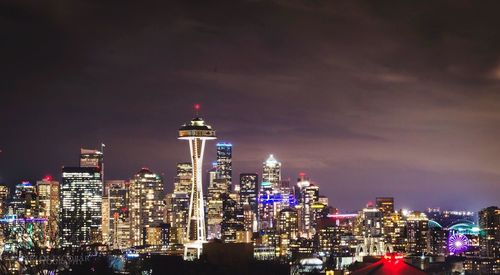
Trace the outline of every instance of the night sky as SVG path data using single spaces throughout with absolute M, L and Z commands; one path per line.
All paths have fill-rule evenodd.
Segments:
M 179 126 L 193 118 L 192 104 L 200 103 L 202 116 L 216 129 L 220 140 L 232 142 L 234 175 L 244 172 L 261 172 L 262 163 L 271 152 L 283 163 L 284 175 L 294 183 L 299 172 L 306 172 L 320 187 L 320 192 L 329 197 L 331 205 L 349 211 L 360 208 L 377 196 L 395 196 L 397 207 L 457 209 L 475 210 L 500 203 L 500 7 L 499 1 L 328 1 L 324 0 L 242 1 L 89 1 L 49 1 L 1 0 L 0 9 L 0 181 L 12 186 L 24 179 L 36 180 L 49 173 L 60 179 L 61 165 L 77 166 L 80 147 L 95 148 L 105 142 L 106 179 L 127 179 L 144 166 L 164 175 L 167 189 L 171 190 L 176 162 L 189 161 L 188 144 L 176 139 Z M 206 154 L 206 166 L 215 159 L 214 141 Z

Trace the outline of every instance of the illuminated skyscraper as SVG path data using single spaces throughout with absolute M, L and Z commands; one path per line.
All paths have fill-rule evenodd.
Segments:
M 387 243 L 392 244 L 394 252 L 406 252 L 406 245 L 407 241 L 406 236 L 406 220 L 402 213 L 398 212 L 393 213 L 388 215 L 384 215 L 383 220 L 383 234 Z
M 108 180 L 105 185 L 105 192 L 108 202 L 108 208 L 109 206 L 108 214 L 105 218 L 109 219 L 108 226 L 108 237 L 105 241 L 111 245 L 114 249 L 124 249 L 130 247 L 130 213 L 129 209 L 130 205 L 130 182 L 123 180 Z
M 175 244 L 183 244 L 186 240 L 187 225 L 189 205 L 190 201 L 189 198 L 188 193 L 180 192 L 174 192 L 167 195 L 165 199 L 166 217 L 165 222 L 170 224 L 170 243 Z
M 361 237 L 368 238 L 376 238 L 381 237 L 383 228 L 383 213 L 376 207 L 369 203 L 366 208 L 364 208 L 360 211 L 358 216 L 360 229 L 359 232 Z
M 160 176 L 152 172 L 147 168 L 143 168 L 130 180 L 130 208 L 132 246 L 145 245 L 145 241 L 146 231 L 151 227 L 157 226 L 163 222 L 164 208 L 163 204 L 164 192 L 163 182 Z
M 407 227 L 407 253 L 419 255 L 428 252 L 428 227 L 429 221 L 426 215 L 423 213 L 415 211 L 408 215 L 406 229 Z
M 271 187 L 271 188 L 276 190 L 280 188 L 281 178 L 281 163 L 276 160 L 272 154 L 268 157 L 268 158 L 263 164 L 263 168 L 262 181 L 270 183 Z
M 305 178 L 305 174 L 301 173 L 298 180 L 297 184 L 299 197 L 299 201 L 300 221 L 301 221 L 300 228 L 300 233 L 303 237 L 310 238 L 314 235 L 314 231 L 315 219 L 313 209 L 313 205 L 319 202 L 319 187 L 313 184 Z
M 280 211 L 278 215 L 277 224 L 278 233 L 280 237 L 279 239 L 280 253 L 282 257 L 286 256 L 289 252 L 288 250 L 291 242 L 299 237 L 299 233 L 298 214 L 296 210 L 291 208 L 287 208 Z
M 176 175 L 174 179 L 174 188 L 173 193 L 169 194 L 165 197 L 165 222 L 170 224 L 170 242 L 173 244 L 183 244 L 186 240 L 187 226 L 189 206 L 190 201 L 189 196 L 191 191 L 193 179 L 192 164 L 187 162 L 177 163 L 176 171 Z
M 216 144 L 217 152 L 217 165 L 216 167 L 219 178 L 226 179 L 230 190 L 232 190 L 232 144 L 230 143 L 221 142 Z
M 32 218 L 38 216 L 39 207 L 37 200 L 37 193 L 35 187 L 29 182 L 25 181 L 20 184 L 16 185 L 14 195 L 10 204 L 10 208 L 9 212 L 21 218 Z
M 263 162 L 263 167 L 262 182 L 259 191 L 259 211 L 258 215 L 259 219 L 259 229 L 273 228 L 275 225 L 275 219 L 279 210 L 279 204 L 282 200 L 282 197 L 280 193 L 281 181 L 281 163 L 276 160 L 272 154 L 271 154 L 265 162 Z
M 0 185 L 0 217 L 5 216 L 3 215 L 7 214 L 8 199 L 9 195 L 9 190 L 8 186 L 4 185 Z
M 394 213 L 394 198 L 392 197 L 377 197 L 376 200 L 376 207 L 386 216 L 391 214 Z
M 97 167 L 63 167 L 62 174 L 62 183 L 60 193 L 61 210 L 60 217 L 61 231 L 59 232 L 61 236 L 61 245 L 64 247 L 78 247 L 102 241 L 102 199 L 103 187 L 102 182 L 101 169 Z
M 238 232 L 242 232 L 245 231 L 244 225 L 244 221 L 243 210 L 239 204 L 235 200 L 231 199 L 228 193 L 221 194 L 221 198 L 223 205 L 223 216 L 221 224 L 221 239 L 226 243 L 233 243 L 237 241 Z
M 36 188 L 38 193 L 39 213 L 39 217 L 47 219 L 47 230 L 46 245 L 52 247 L 56 244 L 58 236 L 58 227 L 60 204 L 59 198 L 60 196 L 60 185 L 58 181 L 53 181 L 51 177 L 47 176 L 42 180 L 37 182 Z
M 214 129 L 210 126 L 206 124 L 202 118 L 196 117 L 190 122 L 182 126 L 179 130 L 179 139 L 188 141 L 190 150 L 193 170 L 193 182 L 190 194 L 190 202 L 188 216 L 187 236 L 188 241 L 185 245 L 184 256 L 185 259 L 199 258 L 202 249 L 202 245 L 206 240 L 205 214 L 204 207 L 202 181 L 202 169 L 204 149 L 206 140 L 216 140 L 216 134 Z M 199 109 L 199 105 L 195 105 L 196 111 Z M 193 254 L 190 253 L 193 249 L 197 251 Z
M 485 257 L 498 258 L 500 257 L 500 208 L 494 206 L 482 209 L 478 214 L 479 218 L 479 226 L 481 230 L 479 239 L 481 256 Z
M 229 185 L 226 179 L 214 177 L 216 178 L 212 178 L 207 189 L 207 239 L 215 239 L 213 238 L 221 239 L 221 223 L 223 219 L 223 194 L 229 194 Z
M 176 176 L 174 179 L 174 192 L 177 193 L 185 193 L 189 194 L 191 190 L 192 182 L 193 178 L 192 169 L 192 165 L 193 164 L 184 162 L 182 163 L 177 163 L 176 170 Z
M 247 222 L 245 222 L 247 225 L 247 230 L 248 228 L 249 220 L 256 221 L 258 213 L 258 175 L 254 173 L 248 173 L 246 174 L 240 174 L 240 181 L 239 185 L 240 187 L 240 204 L 243 206 L 248 205 L 253 214 L 253 217 L 249 215 L 250 214 L 245 215 Z M 251 230 L 256 231 L 257 227 L 252 225 Z

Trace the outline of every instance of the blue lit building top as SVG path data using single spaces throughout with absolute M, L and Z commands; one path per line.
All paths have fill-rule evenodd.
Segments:
M 232 145 L 233 144 L 224 142 L 220 142 L 215 145 L 218 147 L 232 147 Z

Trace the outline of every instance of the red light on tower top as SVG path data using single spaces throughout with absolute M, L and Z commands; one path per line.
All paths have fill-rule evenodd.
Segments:
M 194 108 L 196 116 L 198 116 L 200 108 L 201 108 L 201 105 L 197 103 L 194 105 Z
M 50 175 L 46 175 L 44 178 L 45 181 L 52 181 L 53 177 Z

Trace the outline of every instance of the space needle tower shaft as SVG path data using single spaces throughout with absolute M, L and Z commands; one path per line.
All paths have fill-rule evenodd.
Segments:
M 206 241 L 205 213 L 204 209 L 202 179 L 202 169 L 204 150 L 206 141 L 216 139 L 215 131 L 211 126 L 206 124 L 202 118 L 197 115 L 200 107 L 197 103 L 195 106 L 196 116 L 190 122 L 183 125 L 179 130 L 179 134 L 178 138 L 181 140 L 187 140 L 189 144 L 193 173 L 192 171 L 192 184 L 190 192 L 190 200 L 184 248 L 184 259 L 190 259 L 199 258 L 202 248 L 203 243 Z

